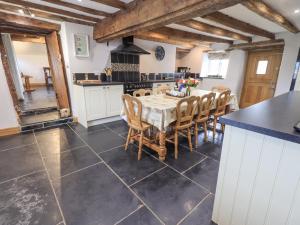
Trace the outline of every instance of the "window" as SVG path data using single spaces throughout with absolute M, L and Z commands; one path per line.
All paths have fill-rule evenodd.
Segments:
M 256 74 L 259 75 L 265 75 L 267 71 L 268 64 L 268 60 L 260 60 L 258 63 Z
M 208 53 L 203 56 L 203 61 L 201 73 L 201 77 L 207 77 L 220 78 L 224 78 L 226 77 L 229 61 L 229 54 L 224 52 L 215 52 L 213 53 Z

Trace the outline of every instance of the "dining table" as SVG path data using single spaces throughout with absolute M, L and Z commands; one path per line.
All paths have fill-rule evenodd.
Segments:
M 167 153 L 166 144 L 166 134 L 168 130 L 170 125 L 176 121 L 176 109 L 177 103 L 182 99 L 177 97 L 171 96 L 164 94 L 157 95 L 153 95 L 145 96 L 138 97 L 142 104 L 142 121 L 146 122 L 154 127 L 158 130 L 158 143 L 150 140 L 146 140 L 142 143 L 158 153 L 160 160 L 164 161 L 166 157 Z M 239 107 L 236 95 L 231 94 L 230 99 L 228 102 L 228 106 L 230 107 L 230 110 L 235 111 L 239 109 Z M 200 97 L 211 92 L 206 90 L 196 89 L 191 91 L 191 96 L 198 96 Z M 125 113 L 123 108 L 120 116 L 127 121 Z M 216 100 L 214 101 L 211 111 L 216 107 Z M 216 99 L 217 99 L 220 93 L 216 92 Z M 138 141 L 138 137 L 133 137 L 133 139 Z

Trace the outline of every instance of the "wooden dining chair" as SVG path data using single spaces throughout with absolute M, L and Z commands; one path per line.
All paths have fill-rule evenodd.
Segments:
M 160 94 L 166 94 L 167 91 L 171 91 L 171 87 L 166 85 L 161 85 L 163 86 L 159 86 L 157 89 L 157 93 Z
M 142 104 L 140 100 L 127 94 L 126 94 L 122 96 L 122 100 L 124 105 L 124 109 L 127 117 L 128 127 L 129 125 L 129 130 L 125 146 L 125 150 L 129 149 L 128 148 L 128 145 L 132 137 L 136 135 L 134 131 L 136 131 L 139 136 L 138 160 L 142 159 L 141 158 L 142 152 L 142 148 L 144 137 L 144 132 L 149 129 L 151 125 L 147 123 L 142 121 Z
M 133 92 L 133 96 L 136 97 L 145 96 L 152 95 L 152 91 L 148 89 L 147 90 L 145 89 L 139 89 Z
M 223 92 L 231 89 L 227 87 L 222 85 L 219 85 L 217 86 L 212 87 L 211 91 L 214 92 Z
M 166 141 L 169 142 L 173 143 L 175 146 L 175 159 L 179 158 L 178 157 L 178 135 L 184 131 L 187 131 L 187 136 L 189 144 L 190 151 L 192 151 L 192 143 L 191 132 L 191 128 L 193 124 L 193 120 L 197 106 L 197 102 L 198 100 L 196 96 L 192 96 L 180 100 L 177 104 L 176 109 L 176 116 L 177 120 L 175 123 L 174 130 L 174 134 L 169 137 L 167 137 Z
M 198 143 L 198 133 L 199 125 L 201 124 L 204 130 L 204 140 L 207 141 L 207 123 L 209 119 L 211 110 L 213 106 L 215 99 L 215 93 L 211 92 L 211 93 L 201 96 L 203 97 L 198 97 L 198 114 L 196 115 L 194 120 L 195 126 L 194 132 L 195 136 L 195 144 L 197 147 Z
M 217 99 L 216 104 L 216 108 L 213 114 L 213 138 L 215 138 L 216 130 L 217 123 L 219 118 L 220 117 L 224 115 L 225 115 L 226 111 L 226 107 L 230 99 L 231 92 L 230 90 L 226 90 L 226 91 L 221 92 Z M 222 132 L 224 133 L 225 124 L 221 124 L 222 128 Z

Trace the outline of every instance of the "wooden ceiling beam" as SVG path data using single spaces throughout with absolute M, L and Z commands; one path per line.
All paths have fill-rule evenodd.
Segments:
M 75 4 L 67 2 L 66 2 L 59 0 L 43 0 L 43 1 L 54 4 L 62 6 L 73 9 L 83 12 L 93 15 L 106 17 L 110 17 L 111 15 L 111 14 L 106 12 L 90 8 Z
M 183 42 L 178 40 L 176 40 L 172 38 L 165 38 L 165 37 L 154 32 L 149 31 L 145 31 L 147 32 L 144 32 L 133 36 L 136 38 L 144 40 L 158 42 L 175 45 L 179 46 L 184 49 L 191 49 L 195 47 L 195 45 L 187 42 Z
M 125 9 L 127 8 L 127 4 L 119 0 L 90 0 L 92 1 L 106 5 L 116 8 L 121 9 Z
M 27 29 L 33 29 L 42 32 L 46 32 L 59 31 L 60 29 L 60 25 L 58 24 L 48 22 L 40 20 L 22 16 L 12 14 L 1 12 L 0 13 L 0 25 L 9 25 L 15 27 Z
M 132 33 L 138 31 L 142 31 L 150 30 L 172 23 L 193 18 L 196 16 L 202 16 L 236 4 L 246 0 L 144 0 L 142 1 L 135 1 L 125 10 L 121 10 L 115 14 L 114 14 L 112 18 L 106 18 L 96 24 L 94 31 L 94 38 L 101 42 L 130 35 Z
M 93 17 L 80 14 L 52 7 L 44 5 L 37 4 L 35 3 L 29 2 L 22 0 L 5 0 L 5 3 L 10 3 L 22 6 L 27 7 L 31 9 L 35 9 L 43 11 L 50 13 L 55 13 L 64 16 L 66 16 L 83 20 L 87 21 L 98 22 L 101 20 L 98 18 Z
M 230 50 L 234 50 L 238 49 L 243 50 L 247 50 L 263 48 L 270 47 L 280 46 L 284 46 L 285 43 L 283 39 L 279 39 L 275 40 L 263 41 L 250 43 L 236 44 L 232 45 L 227 49 Z
M 29 11 L 30 13 L 35 15 L 35 17 L 37 17 L 55 20 L 60 21 L 65 21 L 80 24 L 91 26 L 94 26 L 94 23 L 68 17 L 67 17 L 60 15 L 53 14 L 41 11 L 25 8 L 21 7 L 23 6 L 19 6 L 8 4 L 4 4 L 0 2 L 0 8 L 7 11 L 12 12 L 18 13 L 18 10 L 21 9 L 25 11 L 25 12 Z
M 252 41 L 252 38 L 247 36 L 221 28 L 211 25 L 198 21 L 192 19 L 190 20 L 183 21 L 181 22 L 177 22 L 177 24 L 184 26 L 203 32 L 215 35 L 231 38 L 236 40 L 240 40 L 250 42 Z
M 155 33 L 165 37 L 166 39 L 171 38 L 184 42 L 192 43 L 197 44 L 203 44 L 203 42 L 214 43 L 226 43 L 231 44 L 234 42 L 232 41 L 220 38 L 213 37 L 194 33 L 180 30 L 172 28 L 166 27 L 162 27 L 150 31 L 153 33 Z
M 274 34 L 263 29 L 257 27 L 250 24 L 236 19 L 220 12 L 216 12 L 203 16 L 203 18 L 210 20 L 223 25 L 243 32 L 260 36 L 265 37 L 271 39 L 275 39 L 275 34 Z
M 241 3 L 250 10 L 259 15 L 270 21 L 275 23 L 289 31 L 293 33 L 298 33 L 299 31 L 299 29 L 291 22 L 285 17 L 276 10 L 269 5 L 263 2 L 264 1 L 252 0 L 248 0 L 247 2 Z

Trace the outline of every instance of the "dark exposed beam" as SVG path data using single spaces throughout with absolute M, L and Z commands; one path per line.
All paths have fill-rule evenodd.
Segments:
M 18 6 L 9 4 L 4 4 L 0 2 L 0 8 L 7 11 L 12 12 L 18 13 L 18 10 L 21 9 L 25 11 L 25 12 L 29 11 L 30 13 L 35 15 L 37 17 L 44 18 L 61 21 L 65 21 L 74 23 L 86 25 L 90 26 L 94 26 L 94 23 L 76 19 L 59 15 L 49 13 L 37 10 L 30 9 L 30 10 L 27 8 L 23 8 L 22 6 Z
M 119 0 L 90 0 L 92 1 L 106 5 L 116 8 L 121 9 L 126 9 L 127 6 L 126 3 L 123 2 Z
M 166 38 L 171 38 L 179 40 L 185 42 L 189 43 L 200 44 L 204 42 L 215 43 L 226 43 L 231 44 L 234 42 L 232 41 L 220 38 L 213 37 L 200 34 L 192 33 L 193 32 L 188 32 L 172 28 L 166 27 L 161 27 L 150 31 L 159 34 L 165 37 Z
M 298 33 L 299 31 L 299 29 L 291 22 L 285 17 L 282 15 L 276 10 L 269 5 L 261 1 L 255 0 L 250 0 L 243 3 L 244 7 L 245 6 L 250 10 L 265 18 L 266 19 L 270 20 L 270 21 L 275 23 L 289 31 L 293 33 Z
M 75 18 L 83 20 L 95 22 L 99 22 L 100 20 L 100 19 L 93 17 L 84 15 L 77 13 L 72 12 L 65 10 L 60 9 L 44 5 L 37 4 L 35 3 L 29 2 L 22 0 L 4 0 L 6 1 L 1 1 L 3 2 L 10 3 L 23 6 L 32 9 L 36 9 L 41 10 L 46 12 L 59 14 L 63 16 L 66 16 Z
M 231 47 L 227 49 L 229 50 L 233 50 L 237 49 L 246 50 L 262 48 L 278 46 L 283 46 L 285 43 L 283 39 L 279 39 L 275 40 L 263 41 L 250 43 L 242 44 L 237 44 L 230 46 Z
M 150 30 L 172 23 L 193 18 L 197 15 L 202 16 L 242 2 L 246 0 L 145 0 L 141 1 L 134 1 L 127 10 L 121 10 L 111 18 L 106 18 L 96 24 L 94 31 L 94 38 L 101 42 L 120 37 L 129 35 L 134 32 Z
M 110 17 L 112 15 L 106 12 L 90 8 L 86 7 L 71 3 L 62 1 L 60 0 L 43 0 L 43 1 L 58 5 L 66 7 L 77 10 L 83 12 L 88 13 L 92 15 L 102 16 L 106 17 Z
M 185 26 L 199 31 L 216 35 L 221 36 L 222 36 L 238 40 L 241 40 L 249 42 L 253 39 L 252 38 L 247 36 L 221 28 L 211 25 L 201 22 L 194 20 L 189 20 L 185 21 L 179 22 L 177 24 Z
M 60 25 L 58 24 L 48 22 L 36 19 L 29 18 L 27 17 L 10 14 L 2 12 L 0 12 L 0 25 L 8 25 L 21 28 L 28 29 L 34 29 L 42 32 L 46 32 L 59 31 L 60 29 Z
M 252 34 L 268 38 L 273 39 L 275 39 L 275 35 L 272 33 L 257 27 L 250 24 L 236 19 L 220 12 L 215 12 L 204 16 L 203 18 L 213 21 L 226 26 L 229 27 L 239 30 L 243 32 Z

